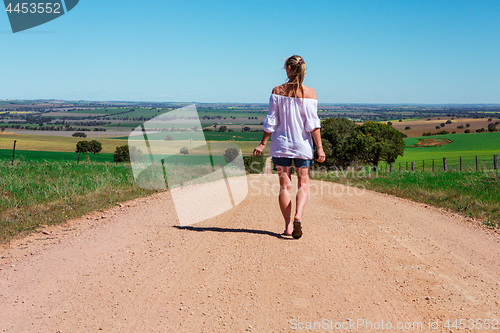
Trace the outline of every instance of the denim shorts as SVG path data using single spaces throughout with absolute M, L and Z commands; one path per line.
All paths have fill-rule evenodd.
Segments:
M 289 167 L 292 165 L 292 160 L 296 168 L 300 168 L 309 167 L 313 165 L 314 161 L 314 159 L 308 160 L 306 159 L 294 158 L 273 157 L 272 156 L 272 161 L 276 166 Z

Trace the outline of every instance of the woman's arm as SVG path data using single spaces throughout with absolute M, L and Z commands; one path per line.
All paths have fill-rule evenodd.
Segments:
M 320 131 L 320 128 L 317 128 L 312 131 L 311 132 L 313 138 L 317 147 L 318 157 L 317 161 L 320 163 L 324 162 L 326 160 L 326 156 L 323 149 Z
M 272 133 L 264 132 L 263 137 L 260 144 L 254 149 L 253 155 L 256 156 L 260 156 L 265 148 L 269 139 Z

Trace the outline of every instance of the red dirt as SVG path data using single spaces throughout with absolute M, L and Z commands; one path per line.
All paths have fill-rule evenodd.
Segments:
M 190 227 L 179 228 L 170 193 L 164 192 L 147 198 L 137 199 L 103 213 L 95 213 L 70 221 L 66 225 L 46 228 L 23 239 L 15 240 L 0 250 L 0 331 L 9 332 L 287 332 L 311 322 L 346 323 L 363 319 L 374 323 L 423 322 L 423 332 L 448 332 L 457 330 L 442 327 L 447 319 L 500 319 L 500 239 L 498 234 L 460 216 L 421 204 L 375 192 L 363 191 L 337 184 L 311 181 L 311 197 L 303 217 L 304 236 L 299 240 L 281 236 L 284 226 L 277 202 L 277 175 L 252 175 L 247 177 L 250 185 L 248 197 L 233 210 Z M 340 332 L 360 331 L 372 332 L 376 330 L 364 327 L 331 330 Z M 439 329 L 429 329 L 427 323 L 439 320 Z M 485 330 L 471 329 L 466 332 L 479 332 Z

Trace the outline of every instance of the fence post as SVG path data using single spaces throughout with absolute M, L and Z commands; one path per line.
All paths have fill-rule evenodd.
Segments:
M 478 171 L 478 158 L 476 154 L 476 171 Z
M 498 169 L 498 155 L 494 155 L 494 168 L 495 170 Z
M 460 171 L 462 171 L 462 158 L 460 155 Z
M 448 171 L 447 160 L 447 159 L 445 156 L 443 159 L 444 169 L 444 171 Z
M 415 162 L 411 162 L 412 171 L 415 171 Z
M 390 171 L 392 174 L 393 170 L 393 163 L 390 163 Z
M 15 152 L 16 142 L 18 140 L 14 140 L 13 150 L 12 159 L 12 163 L 11 163 L 13 166 L 15 156 Z

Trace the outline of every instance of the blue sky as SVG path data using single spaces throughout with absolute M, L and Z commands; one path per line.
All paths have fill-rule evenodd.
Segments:
M 12 34 L 6 13 L 0 13 L 1 66 L 0 71 L 0 99 L 26 99 L 49 98 L 80 100 L 99 100 L 267 103 L 272 87 L 287 81 L 282 62 L 288 55 L 297 54 L 303 56 L 308 67 L 305 84 L 316 89 L 319 103 L 500 103 L 500 1 L 415 1 L 411 0 L 385 1 L 332 0 L 328 1 L 178 1 L 152 0 L 148 1 L 82 0 L 72 11 L 55 20 L 24 32 Z

